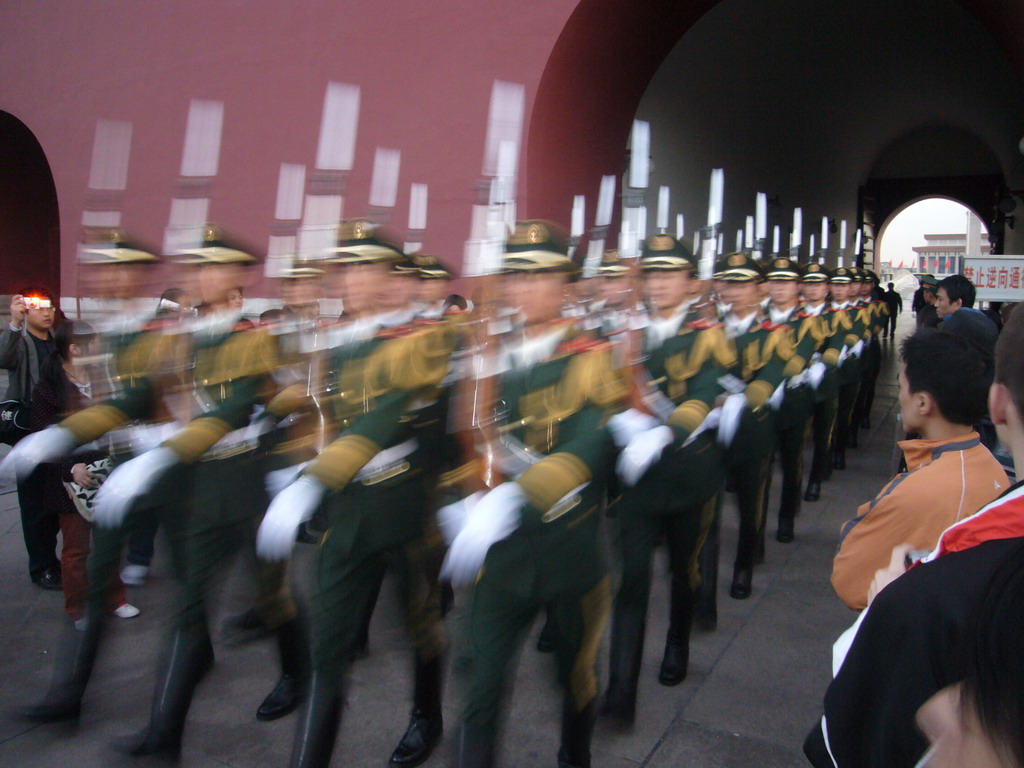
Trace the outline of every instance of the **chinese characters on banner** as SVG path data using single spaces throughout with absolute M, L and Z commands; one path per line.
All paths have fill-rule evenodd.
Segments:
M 967 258 L 963 275 L 975 284 L 977 291 L 977 299 L 984 301 L 1024 301 L 1024 256 L 1012 255 Z

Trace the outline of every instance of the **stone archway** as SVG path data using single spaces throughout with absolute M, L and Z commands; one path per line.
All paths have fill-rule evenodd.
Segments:
M 38 284 L 60 294 L 60 240 L 58 206 L 55 186 L 48 161 L 39 143 L 27 126 L 11 114 L 0 110 L 0 232 L 0 294 L 17 293 L 24 285 Z

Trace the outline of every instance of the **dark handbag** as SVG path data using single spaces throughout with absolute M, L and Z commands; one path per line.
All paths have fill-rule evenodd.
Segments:
M 0 401 L 0 442 L 6 443 L 13 446 L 22 438 L 31 432 L 31 422 L 30 405 L 19 400 Z

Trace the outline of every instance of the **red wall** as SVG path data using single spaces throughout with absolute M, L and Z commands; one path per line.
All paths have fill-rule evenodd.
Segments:
M 332 0 L 92 0 L 88 3 L 41 3 L 30 0 L 5 0 L 0 6 L 4 43 L 0 48 L 0 107 L 26 124 L 38 140 L 52 169 L 60 211 L 61 269 L 65 294 L 75 294 L 75 256 L 97 118 L 132 121 L 134 129 L 123 224 L 149 242 L 161 242 L 178 171 L 188 105 L 191 98 L 223 100 L 226 104 L 222 155 L 210 218 L 258 243 L 267 242 L 280 162 L 313 164 L 325 85 L 332 80 L 361 85 L 362 103 L 356 157 L 344 213 L 349 216 L 365 212 L 373 153 L 377 145 L 402 149 L 400 194 L 393 221 L 405 227 L 410 181 L 430 183 L 430 206 L 425 248 L 459 264 L 480 176 L 489 93 L 495 78 L 526 84 L 526 142 L 520 168 L 520 213 L 567 219 L 573 194 L 586 192 L 593 201 L 600 175 L 620 172 L 630 122 L 649 79 L 680 36 L 718 0 L 548 0 L 526 3 L 509 0 L 349 0 L 343 3 Z M 1024 7 L 1016 0 L 960 0 L 991 29 L 1020 71 L 1024 72 Z

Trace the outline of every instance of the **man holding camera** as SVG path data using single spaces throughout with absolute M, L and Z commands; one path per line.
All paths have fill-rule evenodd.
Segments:
M 43 289 L 30 288 L 12 297 L 10 307 L 11 323 L 0 332 L 0 368 L 8 370 L 8 386 L 5 401 L 17 401 L 28 406 L 33 388 L 38 380 L 40 365 L 55 348 L 51 331 L 55 320 L 55 311 L 52 297 Z M 59 523 L 56 512 L 47 512 L 42 502 L 41 473 L 37 471 L 18 482 L 17 486 L 23 533 L 29 557 L 29 571 L 32 582 L 45 589 L 61 590 L 60 565 L 55 553 Z

